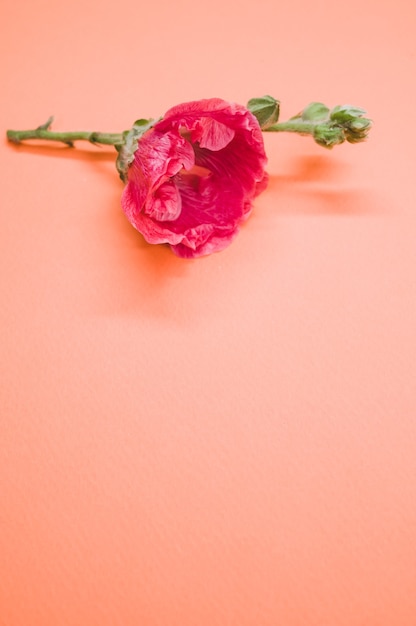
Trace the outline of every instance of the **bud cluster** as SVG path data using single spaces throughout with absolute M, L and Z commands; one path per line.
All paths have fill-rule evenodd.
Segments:
M 372 125 L 372 121 L 364 116 L 366 112 L 364 109 L 350 105 L 336 105 L 332 110 L 322 103 L 314 101 L 299 113 L 285 122 L 278 122 L 279 112 L 279 102 L 270 96 L 265 96 L 261 98 L 255 98 L 249 101 L 247 106 L 257 119 L 263 131 L 272 132 L 294 132 L 305 135 L 311 135 L 318 144 L 327 148 L 331 148 L 346 141 L 350 143 L 358 143 L 366 139 Z
M 345 141 L 352 143 L 357 143 L 365 140 L 371 127 L 372 123 L 370 119 L 364 117 L 366 110 L 349 105 L 339 105 L 330 110 L 320 103 L 312 103 L 301 114 L 302 119 L 308 119 L 318 122 L 315 127 L 313 134 L 315 141 L 320 145 L 330 148 Z M 313 113 L 318 110 L 320 106 L 320 115 L 314 117 Z

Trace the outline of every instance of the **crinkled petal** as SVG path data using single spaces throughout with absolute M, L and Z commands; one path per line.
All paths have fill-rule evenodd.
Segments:
M 191 169 L 195 163 L 194 153 L 192 147 L 188 141 L 177 133 L 172 132 L 168 132 L 164 134 L 151 131 L 139 140 L 139 146 L 132 165 L 129 171 L 129 180 L 134 179 L 135 175 L 139 174 L 139 178 L 144 177 L 149 185 L 157 185 L 163 179 L 170 178 L 180 171 L 183 167 L 186 169 Z
M 205 256 L 222 250 L 229 246 L 238 233 L 238 228 L 226 234 L 219 234 L 221 235 L 214 234 L 196 249 L 191 248 L 183 243 L 171 246 L 172 251 L 179 257 L 184 258 L 197 258 L 201 256 Z
M 153 219 L 159 221 L 175 220 L 180 216 L 182 203 L 181 196 L 177 187 L 172 181 L 167 181 L 158 187 L 153 194 L 149 195 L 143 211 Z
M 199 142 L 200 147 L 203 148 L 214 151 L 219 151 L 229 144 L 235 136 L 235 131 L 228 126 L 211 118 L 206 117 L 201 119 L 197 124 L 191 135 L 192 142 Z
M 178 134 L 169 132 L 165 134 L 150 132 L 140 139 L 133 163 L 129 169 L 129 179 L 122 197 L 122 205 L 127 217 L 132 224 L 137 228 L 136 221 L 138 214 L 145 209 L 149 215 L 154 211 L 158 219 L 174 219 L 179 215 L 181 204 L 175 191 L 168 192 L 167 188 L 158 194 L 158 189 L 184 168 L 189 170 L 195 165 L 195 157 L 193 149 L 189 142 Z M 169 203 L 163 209 L 163 198 L 167 201 L 169 196 Z
M 247 141 L 247 137 L 241 133 L 236 133 L 235 139 L 222 150 L 218 152 L 207 150 L 198 146 L 194 146 L 195 154 L 195 161 L 197 165 L 209 169 L 218 179 L 225 180 L 230 186 L 239 186 L 248 194 L 252 194 L 256 186 L 264 177 L 264 169 L 266 162 L 266 158 L 262 144 L 254 143 L 250 145 Z
M 219 98 L 213 98 L 209 99 L 204 99 L 183 103 L 170 108 L 165 114 L 160 122 L 155 126 L 166 127 L 171 127 L 172 121 L 180 119 L 188 119 L 195 120 L 204 117 L 212 117 L 217 113 L 224 112 L 229 119 L 230 115 L 230 110 L 232 114 L 235 107 L 243 109 L 240 105 L 235 105 Z

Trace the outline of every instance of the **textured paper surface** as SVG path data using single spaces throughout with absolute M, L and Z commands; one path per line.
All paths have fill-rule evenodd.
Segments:
M 255 211 L 230 249 L 195 262 L 178 259 L 166 248 L 148 246 L 126 221 L 120 209 L 121 184 L 114 167 L 115 153 L 106 148 L 14 147 L 1 141 L 1 308 L 0 625 L 10 626 L 415 626 L 416 622 L 416 257 L 414 91 L 414 10 L 409 2 L 292 3 L 180 2 L 138 3 L 89 0 L 60 3 L 16 0 L 1 8 L 1 128 L 33 128 L 55 114 L 55 130 L 122 131 L 139 117 L 158 116 L 177 102 L 215 96 L 240 102 L 268 93 L 282 100 L 282 120 L 296 113 L 311 100 L 365 106 L 376 124 L 367 144 L 324 151 L 307 138 L 266 136 L 270 188 L 256 200 Z

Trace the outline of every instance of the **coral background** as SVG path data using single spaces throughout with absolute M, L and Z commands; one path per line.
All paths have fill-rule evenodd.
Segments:
M 414 4 L 389 0 L 279 4 L 272 0 L 244 4 L 236 1 L 136 3 L 90 0 L 56 3 L 46 0 L 2 4 L 0 25 L 1 103 L 0 340 L 0 626 L 416 626 L 416 312 L 415 73 Z M 270 187 L 257 199 L 254 213 L 230 248 L 216 255 L 192 261 L 177 259 L 166 247 L 150 247 L 126 221 L 120 209 L 121 184 L 114 167 L 115 151 L 78 144 L 78 150 L 57 146 L 10 146 L 4 138 L 5 128 L 33 128 L 55 114 L 55 130 L 123 131 L 138 117 L 157 116 L 179 101 L 217 96 L 243 103 L 267 92 L 282 100 L 282 120 L 295 114 L 311 100 L 364 106 L 376 123 L 367 144 L 324 150 L 305 137 L 267 135 Z

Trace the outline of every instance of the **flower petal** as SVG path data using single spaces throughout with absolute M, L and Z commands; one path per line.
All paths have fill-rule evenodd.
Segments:
M 181 212 L 182 200 L 178 189 L 172 181 L 167 181 L 158 187 L 153 194 L 149 196 L 145 205 L 144 212 L 150 217 L 155 220 L 160 221 L 176 220 L 179 216 Z
M 191 136 L 192 142 L 198 141 L 201 148 L 205 148 L 214 151 L 219 151 L 229 144 L 235 136 L 235 131 L 226 125 L 211 118 L 205 117 L 200 120 L 193 131 Z

